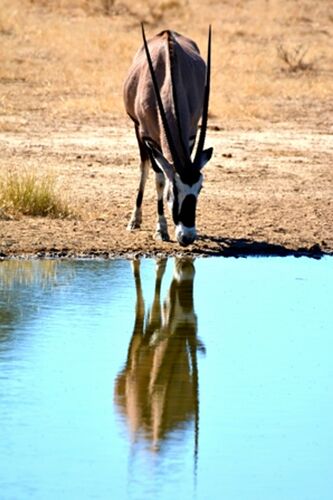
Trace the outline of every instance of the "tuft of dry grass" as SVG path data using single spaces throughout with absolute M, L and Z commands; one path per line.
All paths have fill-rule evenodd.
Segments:
M 56 190 L 54 177 L 50 174 L 38 175 L 33 171 L 27 171 L 21 172 L 14 170 L 8 172 L 0 177 L 0 214 L 2 214 L 2 218 L 6 218 L 11 214 L 18 214 L 34 216 L 61 218 L 66 218 L 72 214 L 67 203 L 61 197 Z
M 310 61 L 306 62 L 305 57 L 309 49 L 301 44 L 289 49 L 282 44 L 277 45 L 277 52 L 278 56 L 285 64 L 288 71 L 292 73 L 314 70 L 314 62 Z

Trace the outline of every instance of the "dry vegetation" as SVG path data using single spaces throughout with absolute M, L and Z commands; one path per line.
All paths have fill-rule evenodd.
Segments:
M 56 189 L 55 176 L 50 173 L 46 174 L 42 174 L 30 169 L 29 170 L 15 169 L 0 173 L 0 203 L 1 217 L 9 220 L 19 214 L 35 216 L 64 218 L 70 216 L 70 210 L 67 203 L 63 199 Z
M 330 161 L 329 149 L 332 142 L 319 146 L 319 152 L 304 143 L 299 150 L 287 145 L 274 146 L 274 130 L 290 130 L 299 134 L 320 133 L 329 139 L 332 133 L 333 85 L 333 5 L 331 0 L 207 0 L 146 0 L 0 0 L 0 168 L 4 171 L 38 171 L 41 176 L 49 167 L 56 172 L 57 184 L 64 194 L 71 195 L 71 205 L 80 206 L 80 218 L 90 230 L 81 234 L 74 222 L 73 230 L 76 234 L 70 242 L 54 237 L 53 245 L 90 250 L 99 233 L 112 229 L 115 219 L 120 219 L 117 231 L 124 226 L 131 210 L 136 181 L 137 150 L 122 104 L 122 82 L 134 54 L 141 43 L 139 24 L 143 19 L 150 35 L 168 27 L 194 38 L 205 54 L 208 23 L 213 24 L 213 66 L 210 116 L 211 138 L 215 140 L 215 157 L 207 175 L 211 195 L 218 196 L 212 206 L 219 206 L 228 221 L 223 230 L 223 235 L 248 238 L 254 235 L 268 241 L 281 241 L 281 235 L 268 228 L 280 226 L 281 219 L 285 219 L 283 244 L 308 245 L 325 240 L 328 247 L 327 226 L 323 234 L 316 234 L 316 220 L 312 220 L 313 210 L 300 212 L 300 219 L 311 218 L 309 235 L 298 238 L 288 224 L 293 217 L 284 206 L 267 224 L 259 220 L 265 210 L 257 212 L 247 205 L 235 212 L 244 195 L 253 188 L 243 184 L 245 176 L 249 184 L 252 174 L 261 184 L 264 168 L 271 166 L 268 177 L 281 174 L 275 168 L 278 157 L 283 170 L 289 160 L 288 168 L 293 172 L 303 163 L 299 186 L 289 179 L 288 189 L 310 199 L 315 194 L 302 190 L 322 179 L 325 192 L 315 193 L 316 215 L 324 218 L 329 208 L 321 208 L 331 197 L 331 185 L 327 185 L 325 168 Z M 16 225 L 0 220 L 0 252 L 34 251 L 52 246 L 52 236 L 34 237 L 33 227 L 39 234 L 44 230 L 39 221 L 32 222 L 30 247 L 18 220 Z M 246 131 L 268 131 L 273 136 L 266 149 L 260 145 L 261 137 L 244 140 L 241 153 L 237 156 L 240 138 L 237 134 Z M 224 167 L 237 167 L 246 161 L 247 167 L 226 191 L 232 172 Z M 205 227 L 221 239 L 222 234 L 219 221 Z M 305 182 L 304 177 L 309 162 L 319 166 Z M 107 249 L 115 242 L 107 238 L 95 245 Z M 66 221 L 63 226 L 52 226 L 53 233 L 60 231 L 65 234 Z M 141 234 L 137 243 L 146 246 L 148 239 Z M 253 156 L 243 148 L 254 143 Z M 242 213 L 245 218 L 241 229 L 237 225 Z M 269 196 L 268 184 L 264 184 L 261 191 Z M 110 180 L 116 178 L 119 183 L 111 186 Z M 267 156 L 255 157 L 254 150 Z M 154 231 L 149 218 L 149 234 Z M 148 201 L 155 196 L 149 190 Z M 224 202 L 219 198 L 222 187 Z M 199 212 L 199 223 L 205 221 Z
M 116 116 L 123 116 L 121 93 L 122 82 L 132 57 L 140 43 L 139 21 L 143 19 L 150 25 L 148 31 L 154 33 L 168 25 L 196 39 L 201 47 L 205 48 L 207 27 L 212 22 L 214 31 L 212 114 L 223 121 L 224 126 L 257 126 L 266 122 L 305 121 L 309 106 L 322 106 L 323 111 L 327 110 L 327 101 L 332 105 L 332 49 L 333 5 L 330 0 L 313 1 L 277 0 L 210 1 L 182 0 L 137 1 L 97 0 L 1 0 L 0 23 L 0 75 L 2 115 L 0 124 L 4 130 L 15 128 L 19 125 L 13 117 L 20 115 L 25 126 L 28 112 L 31 119 L 42 113 L 50 118 L 99 115 L 106 113 Z M 285 63 L 281 58 L 281 46 L 286 54 L 293 54 L 296 48 L 307 49 L 304 67 L 313 71 L 285 72 Z M 297 103 L 285 108 L 282 104 L 287 100 Z M 17 87 L 21 88 L 18 100 Z

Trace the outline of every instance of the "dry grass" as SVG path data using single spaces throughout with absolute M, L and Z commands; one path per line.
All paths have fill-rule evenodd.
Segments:
M 311 0 L 245 0 L 236 2 L 229 0 L 222 2 L 208 0 L 204 4 L 198 0 L 153 0 L 132 2 L 128 0 L 57 0 L 50 2 L 43 0 L 3 0 L 0 15 L 0 67 L 1 105 L 0 127 L 11 128 L 10 116 L 36 116 L 41 113 L 51 120 L 63 117 L 95 117 L 105 115 L 123 117 L 122 83 L 133 56 L 141 43 L 139 25 L 140 20 L 146 20 L 148 33 L 152 34 L 168 26 L 194 37 L 205 54 L 208 23 L 213 23 L 213 71 L 211 113 L 226 126 L 254 125 L 270 121 L 284 121 L 292 118 L 295 113 L 281 112 L 281 100 L 309 100 L 321 104 L 331 97 L 333 66 L 330 43 L 333 33 L 333 8 L 330 0 L 315 2 Z M 306 57 L 316 61 L 316 71 L 287 73 L 276 48 L 302 45 L 310 48 Z
M 308 52 L 308 48 L 301 45 L 289 49 L 282 44 L 277 46 L 277 53 L 279 57 L 285 64 L 286 70 L 292 73 L 307 71 L 312 71 L 315 69 L 315 65 L 313 61 L 306 61 L 305 58 Z
M 0 216 L 2 213 L 2 218 L 7 218 L 11 215 L 16 215 L 18 214 L 36 216 L 61 218 L 68 217 L 71 213 L 68 205 L 59 195 L 55 187 L 55 178 L 50 174 L 39 175 L 33 171 L 20 171 L 14 170 L 7 172 L 0 177 Z

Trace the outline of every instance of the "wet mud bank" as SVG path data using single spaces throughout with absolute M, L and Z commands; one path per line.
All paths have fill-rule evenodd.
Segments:
M 61 249 L 54 248 L 47 250 L 42 250 L 35 253 L 30 252 L 13 254 L 0 251 L 0 261 L 14 259 L 18 260 L 39 259 L 76 259 L 80 260 L 99 259 L 107 260 L 118 259 L 185 257 L 191 258 L 224 257 L 244 258 L 247 257 L 286 257 L 290 256 L 320 259 L 325 256 L 333 256 L 333 251 L 324 249 L 319 244 L 315 244 L 309 247 L 289 248 L 282 245 L 251 241 L 245 239 L 236 241 L 224 240 L 219 241 L 219 248 L 206 248 L 202 247 L 198 248 L 193 247 L 188 250 L 179 250 L 175 249 L 171 251 L 153 250 L 136 250 L 108 251 L 102 250 L 76 251 L 65 248 Z

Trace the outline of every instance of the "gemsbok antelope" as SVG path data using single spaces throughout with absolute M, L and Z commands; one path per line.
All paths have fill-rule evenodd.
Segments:
M 193 243 L 197 236 L 195 223 L 197 199 L 203 183 L 202 169 L 212 156 L 213 148 L 204 150 L 204 145 L 207 127 L 210 82 L 211 50 L 211 27 L 209 27 L 207 65 L 202 58 L 195 42 L 175 32 L 167 30 L 160 33 L 147 42 L 142 24 L 143 47 L 136 54 L 124 84 L 124 99 L 126 111 L 135 124 L 135 130 L 140 152 L 141 161 L 140 166 L 141 174 L 135 207 L 127 229 L 132 230 L 140 227 L 142 220 L 142 203 L 145 185 L 149 169 L 149 159 L 156 176 L 157 204 L 158 219 L 155 237 L 167 241 L 169 237 L 164 210 L 163 198 L 165 193 L 176 229 L 176 238 L 183 247 Z M 194 157 L 191 156 L 195 141 L 200 117 L 201 117 L 201 128 Z

